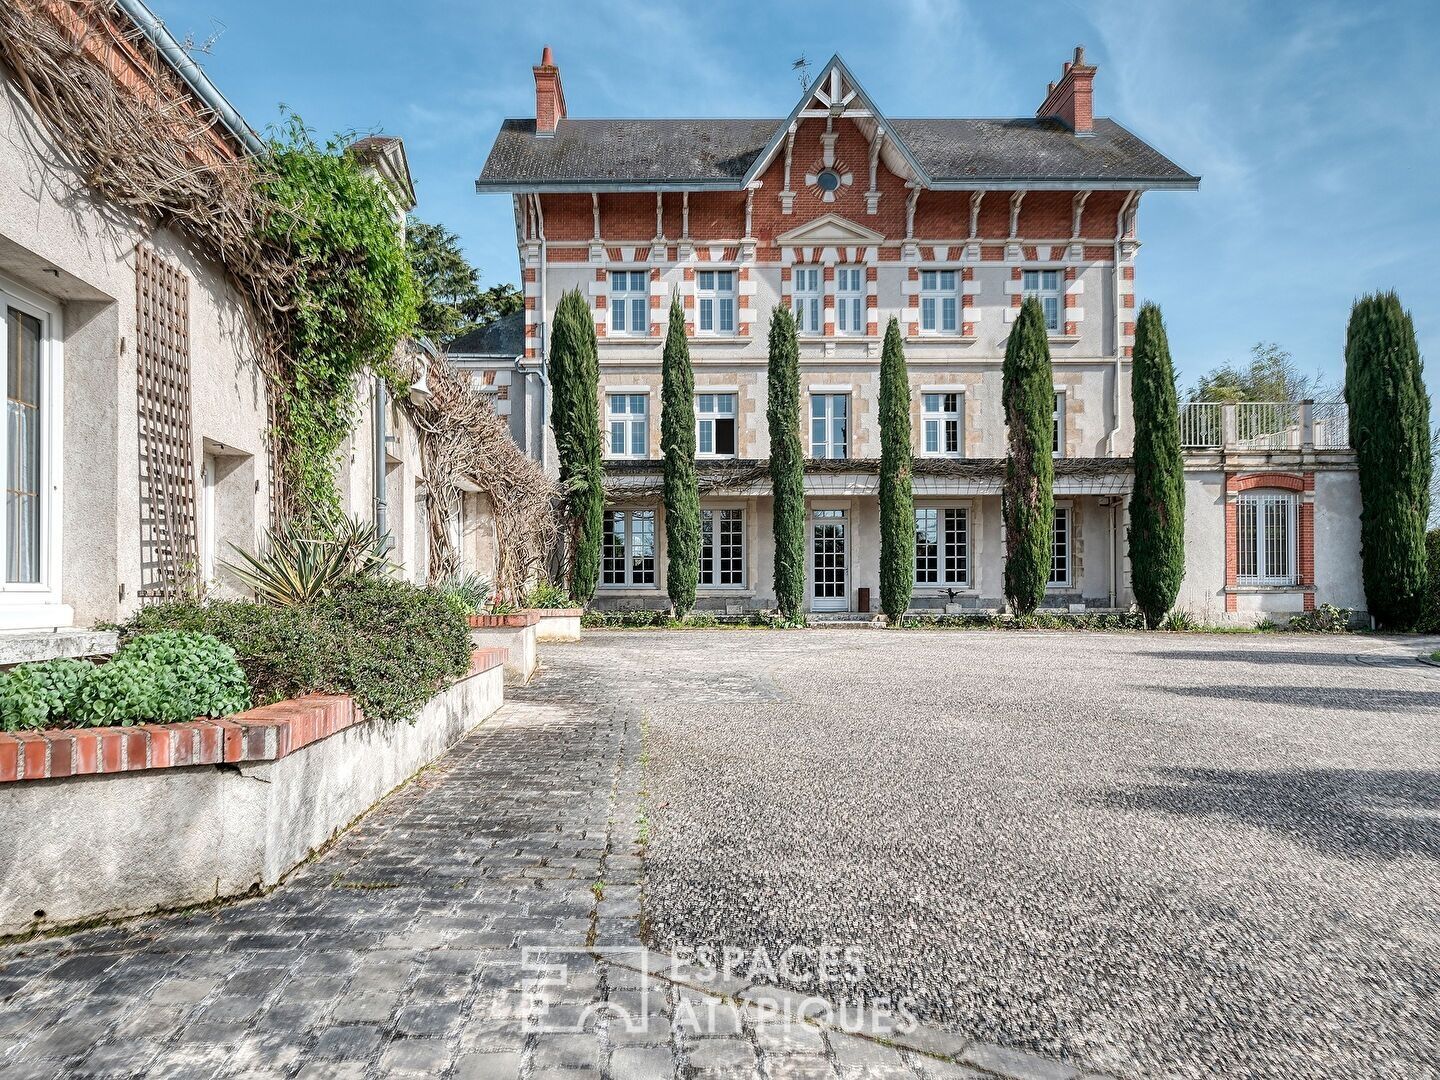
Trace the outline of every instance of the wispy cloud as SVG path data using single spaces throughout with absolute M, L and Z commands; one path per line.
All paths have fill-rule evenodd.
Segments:
M 501 6 L 462 0 L 353 0 L 343 8 L 274 0 L 151 0 L 175 31 L 205 35 L 216 19 L 228 27 L 204 65 L 251 121 L 264 124 L 283 98 L 321 131 L 380 127 L 407 138 L 425 217 L 454 227 L 492 282 L 517 272 L 508 199 L 476 196 L 472 187 L 501 119 L 534 108 L 530 70 L 547 42 L 557 50 L 572 114 L 585 116 L 784 115 L 800 92 L 788 65 L 802 52 L 817 66 L 838 50 L 882 108 L 894 116 L 1029 115 L 1077 42 L 1100 64 L 1095 105 L 1204 179 L 1201 192 L 1147 195 L 1141 214 L 1140 292 L 1164 305 L 1176 353 L 1189 378 L 1215 360 L 1243 356 L 1254 340 L 1277 340 L 1307 365 L 1336 369 L 1350 300 L 1369 289 L 1399 287 L 1432 354 L 1440 343 L 1440 293 L 1428 283 L 1440 227 L 1433 177 L 1440 174 L 1440 95 L 1433 90 L 1440 35 L 1431 0 L 1389 0 L 1360 6 L 1347 0 L 1213 0 L 1203 5 L 1167 0 L 1062 0 L 1025 13 L 979 0 L 832 0 L 824 8 L 750 0 L 714 5 L 536 0 Z

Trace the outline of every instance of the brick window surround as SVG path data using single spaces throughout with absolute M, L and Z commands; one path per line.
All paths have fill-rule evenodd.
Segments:
M 1315 472 L 1298 473 L 1252 473 L 1227 475 L 1225 486 L 1225 607 L 1228 612 L 1238 611 L 1239 517 L 1238 495 L 1242 492 L 1254 489 L 1278 490 L 1296 493 L 1299 497 L 1297 508 L 1297 584 L 1280 589 L 1303 590 L 1303 611 L 1315 610 L 1314 512 Z

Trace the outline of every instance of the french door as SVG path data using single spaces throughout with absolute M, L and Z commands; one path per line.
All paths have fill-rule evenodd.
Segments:
M 810 527 L 811 567 L 811 611 L 848 611 L 848 529 L 847 512 L 843 509 L 816 508 L 812 510 Z

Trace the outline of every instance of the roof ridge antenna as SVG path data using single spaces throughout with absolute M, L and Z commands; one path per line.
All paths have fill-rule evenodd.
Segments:
M 807 92 L 810 88 L 809 72 L 810 70 L 810 63 L 803 52 L 791 65 L 791 69 L 797 72 L 799 81 L 802 88 L 802 93 Z

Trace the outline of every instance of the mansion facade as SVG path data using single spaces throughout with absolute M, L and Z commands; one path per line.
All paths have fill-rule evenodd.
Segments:
M 564 292 L 579 289 L 591 302 L 599 344 L 607 494 L 599 609 L 666 607 L 660 443 L 661 353 L 672 294 L 682 302 L 693 363 L 704 544 L 697 608 L 733 613 L 775 606 L 766 380 L 768 323 L 775 304 L 793 309 L 798 323 L 807 492 L 808 611 L 863 613 L 879 610 L 878 391 L 882 333 L 893 315 L 902 327 L 911 386 L 917 560 L 913 610 L 999 609 L 1004 605 L 1001 488 L 1006 450 L 1001 371 L 1008 332 L 1025 296 L 1038 297 L 1048 321 L 1054 376 L 1055 523 L 1048 608 L 1124 610 L 1132 604 L 1125 535 L 1133 479 L 1130 372 L 1136 309 L 1137 210 L 1146 191 L 1195 191 L 1200 181 L 1115 122 L 1092 116 L 1094 69 L 1078 48 L 1033 116 L 1010 119 L 905 119 L 885 117 L 838 56 L 828 63 L 784 119 L 570 119 L 558 68 L 548 47 L 535 71 L 536 116 L 503 122 L 476 188 L 511 195 L 526 304 L 518 369 L 544 376 L 552 311 Z M 1187 580 L 1179 605 L 1214 620 L 1306 611 L 1320 601 L 1361 609 L 1355 467 L 1332 415 L 1310 403 L 1287 403 L 1257 435 L 1232 405 L 1187 417 Z

